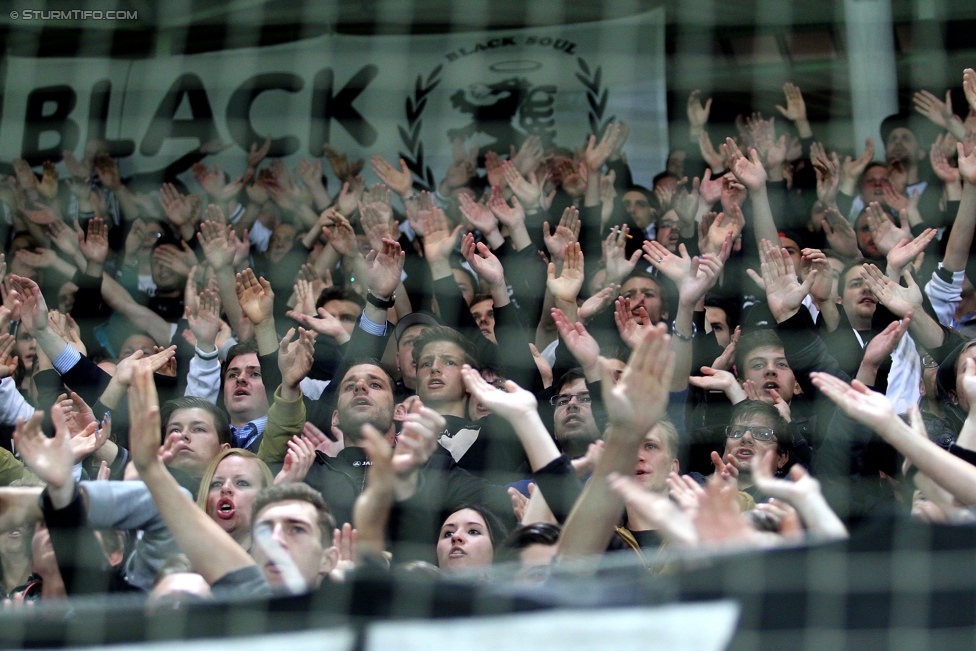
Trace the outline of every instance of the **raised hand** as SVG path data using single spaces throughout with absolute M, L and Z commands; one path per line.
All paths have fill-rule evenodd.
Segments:
M 933 240 L 937 234 L 937 230 L 929 228 L 910 241 L 902 240 L 887 253 L 887 274 L 891 277 L 900 277 L 905 268 L 923 252 Z
M 48 309 L 43 295 L 38 286 L 33 280 L 12 274 L 8 276 L 9 288 L 17 292 L 17 299 L 20 303 L 21 324 L 29 333 L 34 334 L 48 327 Z
M 484 243 L 475 243 L 473 235 L 469 233 L 462 238 L 461 254 L 470 265 L 477 275 L 493 288 L 506 288 L 503 265 Z
M 38 248 L 35 252 L 28 249 L 20 249 L 15 252 L 15 259 L 20 262 L 28 266 L 38 269 L 48 268 L 58 263 L 58 257 L 54 250 Z
M 692 259 L 683 243 L 678 245 L 679 255 L 670 252 L 661 242 L 645 240 L 642 247 L 644 253 L 643 258 L 657 270 L 678 285 L 691 273 Z
M 37 184 L 37 191 L 47 200 L 52 201 L 57 198 L 58 186 L 58 173 L 53 163 L 49 161 L 45 161 L 42 166 L 43 171 L 41 180 Z
M 194 202 L 190 196 L 181 194 L 172 184 L 164 183 L 160 189 L 160 200 L 168 220 L 174 227 L 178 229 L 194 220 Z
M 211 290 L 206 290 L 199 293 L 193 310 L 188 308 L 187 321 L 192 333 L 196 339 L 196 346 L 207 353 L 215 348 L 215 343 L 221 327 L 220 311 L 221 305 L 219 293 Z
M 569 303 L 574 303 L 582 287 L 584 279 L 584 257 L 580 246 L 577 242 L 572 244 L 568 244 L 563 255 L 564 263 L 559 276 L 556 276 L 556 263 L 550 262 L 547 269 L 547 288 L 555 299 Z
M 971 111 L 976 112 L 976 72 L 971 68 L 964 69 L 963 82 L 963 90 Z
M 833 294 L 833 282 L 831 270 L 825 254 L 820 249 L 802 249 L 801 254 L 802 263 L 818 271 L 816 279 L 810 289 L 810 294 L 813 300 L 818 303 L 823 303 L 831 300 L 835 298 Z
M 145 365 L 136 365 L 132 373 L 132 382 L 128 392 L 128 401 L 130 413 L 139 414 L 139 418 L 133 419 L 129 432 L 130 451 L 134 465 L 141 475 L 161 462 L 159 456 L 161 424 L 158 397 L 151 370 Z
M 438 446 L 437 437 L 445 430 L 447 423 L 443 416 L 425 405 L 418 399 L 410 403 L 400 434 L 397 438 L 396 448 L 391 459 L 391 467 L 396 476 L 403 477 L 408 475 L 425 464 Z
M 8 332 L 4 332 L 0 337 L 0 378 L 11 377 L 15 374 L 18 366 L 18 356 L 11 356 L 16 340 L 14 336 Z
M 829 157 L 821 144 L 815 142 L 811 147 L 811 161 L 816 173 L 817 183 L 817 196 L 823 206 L 828 207 L 836 207 L 836 196 L 839 189 L 841 177 L 840 170 L 840 163 L 837 154 L 832 152 Z
M 762 276 L 762 281 L 765 285 L 769 309 L 779 323 L 794 315 L 800 307 L 804 298 L 808 293 L 818 274 L 818 270 L 812 270 L 802 284 L 798 280 L 793 261 L 784 249 L 764 239 L 760 244 L 760 253 Z M 756 273 L 749 270 L 750 277 Z
M 295 436 L 287 443 L 288 451 L 286 452 L 282 468 L 272 482 L 276 485 L 287 483 L 300 483 L 304 480 L 316 458 L 314 446 L 304 438 L 299 436 Z
M 943 129 L 947 129 L 950 123 L 955 117 L 952 106 L 951 91 L 946 91 L 944 102 L 928 91 L 924 90 L 915 93 L 913 97 L 913 102 L 915 111 L 925 117 L 934 124 Z
M 528 174 L 534 170 L 542 160 L 544 155 L 544 151 L 539 136 L 530 136 L 525 139 L 516 153 L 513 146 L 510 159 L 522 175 Z
M 493 186 L 488 202 L 489 208 L 499 221 L 511 230 L 518 228 L 524 225 L 525 217 L 525 213 L 522 206 L 517 197 L 513 197 L 511 207 L 505 200 L 504 195 L 500 186 Z
M 689 383 L 693 386 L 700 388 L 707 391 L 720 391 L 726 394 L 733 404 L 745 399 L 746 397 L 734 375 L 729 371 L 706 366 L 700 368 L 702 376 L 689 376 Z
M 366 265 L 365 280 L 367 288 L 373 295 L 384 300 L 392 296 L 400 282 L 405 256 L 398 242 L 391 239 L 382 239 L 382 247 L 379 251 L 373 250 L 365 257 Z
M 668 496 L 648 490 L 642 486 L 631 476 L 625 476 L 615 472 L 607 476 L 608 487 L 621 498 L 628 509 L 640 515 L 643 520 L 652 524 L 666 542 L 678 545 L 693 545 L 698 543 L 698 535 L 695 531 L 689 514 L 679 508 Z
M 788 119 L 794 122 L 803 122 L 807 121 L 807 115 L 805 103 L 800 88 L 789 82 L 784 85 L 783 89 L 786 100 L 786 107 L 778 105 L 776 107 L 781 114 Z
M 364 159 L 358 159 L 354 161 L 349 161 L 347 154 L 337 150 L 327 143 L 323 148 L 323 153 L 327 158 L 336 176 L 342 181 L 351 181 L 360 173 L 364 166 Z
M 257 278 L 252 269 L 248 268 L 236 275 L 236 288 L 238 300 L 245 316 L 255 325 L 263 323 L 273 317 L 274 295 L 270 283 L 264 278 Z
M 600 351 L 600 345 L 589 333 L 581 322 L 571 323 L 563 312 L 557 308 L 553 308 L 551 313 L 559 334 L 561 343 L 565 345 L 570 352 L 585 370 L 596 370 Z
M 734 202 L 729 205 L 729 212 L 719 212 L 713 220 L 702 219 L 702 232 L 699 233 L 700 251 L 704 253 L 721 254 L 726 246 L 726 242 L 730 242 L 734 245 L 739 239 L 745 226 L 745 218 L 739 205 Z
M 153 252 L 153 258 L 163 266 L 171 270 L 176 274 L 183 276 L 188 276 L 192 268 L 198 264 L 195 253 L 189 247 L 185 242 L 181 242 L 182 250 L 173 244 L 164 244 L 157 247 Z
M 321 226 L 322 233 L 326 236 L 336 252 L 345 258 L 351 258 L 359 255 L 358 244 L 354 231 L 349 221 L 338 212 L 332 212 L 333 227 Z
M 966 143 L 957 143 L 957 156 L 959 173 L 964 183 L 972 186 L 976 185 L 976 148 L 971 147 L 967 154 L 967 148 Z
M 867 222 L 875 245 L 882 254 L 887 255 L 898 243 L 912 239 L 911 230 L 907 222 L 907 217 L 903 212 L 899 215 L 901 226 L 897 227 L 882 209 L 879 203 L 871 202 L 867 208 Z
M 700 201 L 705 207 L 709 207 L 721 199 L 725 181 L 722 175 L 713 179 L 710 167 L 704 173 L 699 185 L 699 191 Z
M 950 165 L 945 151 L 942 145 L 942 136 L 940 135 L 930 148 L 930 164 L 937 177 L 947 185 L 956 185 L 961 183 L 961 177 L 957 168 Z
M 861 275 L 868 287 L 877 298 L 879 302 L 900 318 L 904 317 L 911 312 L 922 309 L 922 291 L 907 270 L 901 275 L 908 285 L 904 287 L 884 274 L 874 264 L 867 264 L 862 267 Z
M 620 127 L 619 123 L 612 123 L 607 126 L 602 137 L 598 144 L 596 135 L 591 135 L 588 141 L 586 149 L 584 153 L 584 161 L 588 167 L 590 172 L 598 172 L 603 166 L 613 151 L 620 136 Z
M 351 337 L 343 325 L 341 321 L 321 307 L 317 309 L 318 318 L 296 311 L 289 311 L 285 315 L 296 321 L 304 327 L 324 336 L 330 337 L 335 340 L 337 344 L 341 345 L 347 342 Z
M 680 302 L 692 309 L 702 300 L 707 292 L 717 283 L 725 264 L 717 254 L 706 254 L 700 257 L 692 258 L 689 274 L 682 279 L 679 284 L 679 298 Z
M 626 367 L 615 384 L 608 364 L 603 364 L 602 395 L 611 423 L 615 429 L 636 437 L 643 437 L 647 431 L 663 417 L 667 406 L 674 364 L 674 354 L 670 349 L 670 338 L 664 323 L 646 329 L 632 353 Z
M 27 422 L 19 417 L 13 434 L 13 441 L 18 452 L 28 467 L 44 481 L 56 490 L 73 483 L 72 469 L 75 461 L 71 446 L 71 438 L 63 413 L 59 407 L 55 406 L 50 413 L 55 427 L 55 436 L 49 439 L 40 428 L 45 412 L 38 410 Z
M 246 161 L 248 170 L 255 171 L 267 155 L 270 149 L 271 143 L 271 137 L 269 134 L 262 143 L 258 144 L 257 142 L 251 143 Z
M 725 146 L 728 147 L 730 168 L 737 180 L 751 192 L 758 192 L 764 189 L 767 178 L 766 171 L 756 150 L 752 149 L 748 158 L 742 153 L 733 139 L 727 137 Z
M 535 396 L 530 392 L 520 387 L 514 382 L 510 380 L 506 381 L 504 391 L 489 384 L 483 378 L 479 372 L 465 364 L 461 371 L 461 377 L 468 392 L 487 409 L 511 422 L 525 417 L 528 413 L 537 411 L 537 402 Z
M 506 182 L 525 209 L 531 209 L 539 207 L 547 209 L 552 200 L 556 190 L 547 195 L 544 191 L 545 184 L 549 178 L 549 172 L 544 173 L 540 178 L 535 173 L 530 171 L 527 178 L 521 174 L 515 164 L 510 161 L 505 161 L 500 168 Z
M 880 333 L 874 337 L 865 347 L 861 365 L 871 367 L 876 369 L 886 360 L 890 357 L 907 331 L 911 320 L 910 312 L 901 321 L 893 321 Z
M 710 138 L 707 130 L 703 129 L 698 133 L 697 138 L 700 152 L 708 167 L 708 170 L 721 170 L 725 168 L 727 163 L 727 158 L 725 150 L 721 153 L 716 150 Z
M 873 160 L 875 148 L 873 141 L 870 137 L 865 140 L 865 148 L 861 154 L 854 160 L 849 156 L 845 157 L 840 169 L 841 173 L 840 189 L 846 194 L 851 195 L 855 194 L 857 189 L 857 183 L 867 166 Z
M 83 256 L 91 263 L 98 265 L 104 264 L 108 251 L 108 228 L 100 217 L 94 217 L 88 223 L 86 235 L 82 232 L 78 222 L 74 222 L 74 228 L 78 237 L 79 247 Z
M 709 117 L 712 99 L 707 99 L 702 105 L 701 98 L 701 91 L 697 90 L 693 90 L 689 96 L 687 104 L 687 115 L 690 127 L 693 132 L 702 130 L 707 123 Z
M 321 185 L 322 181 L 323 172 L 321 160 L 317 159 L 304 159 L 300 160 L 293 173 L 309 188 Z
M 399 163 L 400 169 L 398 170 L 392 165 L 380 156 L 373 156 L 371 159 L 372 168 L 375 174 L 392 190 L 402 197 L 411 195 L 413 192 L 413 176 L 403 158 L 399 159 Z
M 30 203 L 20 203 L 18 207 L 21 213 L 33 223 L 42 226 L 49 226 L 62 220 L 57 207 L 38 201 L 34 201 Z
M 824 219 L 822 224 L 827 241 L 831 249 L 841 256 L 848 258 L 856 258 L 860 256 L 856 235 L 850 223 L 835 208 L 828 208 L 824 213 Z
M 461 213 L 473 228 L 479 231 L 487 238 L 498 231 L 498 219 L 490 208 L 483 203 L 477 202 L 468 194 L 464 193 L 458 197 L 459 208 Z
M 855 380 L 850 384 L 834 376 L 820 372 L 814 372 L 809 375 L 813 383 L 822 393 L 839 407 L 843 412 L 854 420 L 879 433 L 887 429 L 887 424 L 892 423 L 899 418 L 892 403 L 883 394 L 872 391 L 862 382 Z
M 581 323 L 587 323 L 598 314 L 602 312 L 612 305 L 620 290 L 620 285 L 614 284 L 602 289 L 588 298 L 578 307 L 577 317 Z
M 352 215 L 355 210 L 365 188 L 365 180 L 360 176 L 356 176 L 344 182 L 340 190 L 335 206 L 339 212 L 345 216 Z
M 628 347 L 632 349 L 636 346 L 646 330 L 652 326 L 645 307 L 639 307 L 636 316 L 631 308 L 630 299 L 623 297 L 617 297 L 615 304 L 614 320 L 621 338 Z
M 424 233 L 425 233 L 423 245 L 425 257 L 430 261 L 447 262 L 463 226 L 458 224 L 453 230 L 449 229 L 447 218 L 443 211 L 438 207 L 434 207 L 428 211 L 424 211 Z
M 314 346 L 316 333 L 299 327 L 296 338 L 296 330 L 293 328 L 288 331 L 279 344 L 278 355 L 278 365 L 282 375 L 282 386 L 295 390 L 311 370 L 314 359 Z
M 228 233 L 229 229 L 224 224 L 217 221 L 205 221 L 200 224 L 198 237 L 206 258 L 212 267 L 216 270 L 231 266 L 234 261 L 234 251 L 230 244 Z
M 605 262 L 606 275 L 605 284 L 619 284 L 633 271 L 642 254 L 641 250 L 635 251 L 629 259 L 625 257 L 626 245 L 629 229 L 628 225 L 621 227 L 614 227 L 603 243 L 603 255 Z
M 69 314 L 64 314 L 57 310 L 49 310 L 49 328 L 83 355 L 87 355 L 87 349 L 80 336 L 80 327 Z
M 169 364 L 175 357 L 176 346 L 174 345 L 146 357 L 142 350 L 138 350 L 128 357 L 119 360 L 113 380 L 125 387 L 130 387 L 137 369 L 145 367 L 153 374 Z
M 550 231 L 549 221 L 543 223 L 544 237 L 544 242 L 552 260 L 561 260 L 568 245 L 578 241 L 581 223 L 579 217 L 579 212 L 575 207 L 571 206 L 565 209 L 556 228 L 555 232 Z

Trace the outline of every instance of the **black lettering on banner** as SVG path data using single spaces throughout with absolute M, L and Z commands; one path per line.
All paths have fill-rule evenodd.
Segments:
M 369 84 L 378 75 L 378 68 L 374 65 L 367 65 L 360 69 L 337 94 L 333 94 L 334 82 L 334 72 L 330 67 L 317 72 L 314 82 L 311 111 L 309 146 L 309 154 L 316 156 L 321 155 L 323 145 L 330 142 L 331 120 L 335 119 L 349 134 L 358 143 L 363 146 L 370 146 L 377 140 L 378 134 L 376 130 L 352 104 Z
M 292 73 L 276 72 L 256 75 L 247 80 L 233 93 L 228 102 L 226 114 L 227 126 L 232 140 L 247 152 L 252 143 L 263 141 L 265 136 L 260 135 L 254 130 L 250 117 L 251 106 L 256 98 L 264 92 L 271 90 L 282 90 L 293 93 L 300 91 L 304 85 L 302 78 Z M 272 140 L 268 155 L 274 157 L 281 157 L 295 153 L 300 147 L 300 140 L 291 134 Z
M 188 73 L 179 77 L 172 85 L 161 102 L 140 144 L 140 154 L 147 156 L 155 156 L 159 151 L 164 141 L 169 138 L 196 138 L 201 145 L 219 136 L 209 99 L 201 79 L 195 74 Z M 176 120 L 174 117 L 185 96 L 189 102 L 192 118 L 188 120 Z
M 34 89 L 27 97 L 21 155 L 32 167 L 48 160 L 55 161 L 61 159 L 62 150 L 74 150 L 79 141 L 79 128 L 76 122 L 68 117 L 76 105 L 77 94 L 68 85 L 57 85 Z M 40 142 L 42 134 L 52 132 L 58 134 L 58 142 L 53 146 L 41 150 Z M 45 114 L 45 106 L 50 103 L 54 103 L 54 110 Z
M 98 82 L 93 86 L 90 97 L 87 139 L 90 141 L 96 139 L 105 141 L 108 146 L 108 150 L 113 157 L 126 157 L 131 155 L 135 148 L 135 142 L 130 139 L 110 140 L 106 138 L 106 128 L 112 88 L 111 81 L 106 79 Z

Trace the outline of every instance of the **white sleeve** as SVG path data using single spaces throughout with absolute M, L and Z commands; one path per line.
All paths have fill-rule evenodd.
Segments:
M 35 410 L 24 398 L 17 389 L 12 377 L 5 377 L 0 382 L 0 424 L 15 425 L 19 416 L 25 420 L 29 419 L 34 414 Z
M 962 285 L 965 271 L 952 272 L 952 281 L 948 282 L 941 277 L 938 272 L 933 272 L 930 280 L 925 286 L 925 291 L 931 302 L 940 324 L 949 327 L 953 327 L 955 313 L 961 301 Z M 939 269 L 943 267 L 940 262 Z
M 211 359 L 201 358 L 199 354 L 195 354 L 190 361 L 185 396 L 202 398 L 212 403 L 216 404 L 220 388 L 220 377 L 221 369 L 219 357 L 215 356 Z

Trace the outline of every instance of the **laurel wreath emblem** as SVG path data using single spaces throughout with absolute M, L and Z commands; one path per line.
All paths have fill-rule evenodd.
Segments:
M 590 65 L 580 56 L 577 60 L 581 71 L 576 73 L 576 76 L 587 89 L 587 99 L 590 109 L 588 115 L 591 132 L 599 137 L 610 123 L 615 122 L 616 116 L 610 116 L 604 120 L 603 116 L 606 110 L 608 98 L 608 89 L 601 88 L 602 80 L 602 65 L 591 72 Z
M 425 79 L 421 73 L 417 75 L 413 95 L 405 100 L 405 111 L 408 127 L 398 126 L 399 133 L 406 152 L 401 151 L 400 156 L 414 175 L 414 189 L 433 191 L 436 185 L 432 169 L 425 164 L 424 146 L 420 137 L 423 123 L 422 115 L 427 105 L 428 95 L 435 90 L 442 81 L 440 75 L 444 65 L 437 65 Z M 591 73 L 591 68 L 583 58 L 579 57 L 577 61 L 581 70 L 575 75 L 587 89 L 587 99 L 589 106 L 588 119 L 592 133 L 598 136 L 603 133 L 607 125 L 615 121 L 616 116 L 612 115 L 604 119 L 608 100 L 608 90 L 602 87 L 602 66 L 597 67 Z
M 399 152 L 407 166 L 415 175 L 414 188 L 420 190 L 434 191 L 435 186 L 434 175 L 432 169 L 425 165 L 424 147 L 420 137 L 423 122 L 421 116 L 427 104 L 427 97 L 441 82 L 440 76 L 443 66 L 439 65 L 427 76 L 426 84 L 422 74 L 417 75 L 413 96 L 405 99 L 405 109 L 407 121 L 407 129 L 400 125 L 398 128 L 401 139 L 408 153 Z

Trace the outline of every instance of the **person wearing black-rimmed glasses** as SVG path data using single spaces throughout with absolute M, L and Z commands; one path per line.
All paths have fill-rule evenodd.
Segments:
M 737 476 L 738 489 L 752 496 L 757 502 L 761 500 L 754 485 L 752 477 L 752 465 L 769 450 L 775 450 L 772 472 L 780 477 L 792 466 L 793 434 L 790 425 L 773 406 L 763 402 L 745 399 L 734 406 L 730 424 L 725 428 L 726 442 L 722 457 L 725 462 L 733 467 L 732 474 Z

